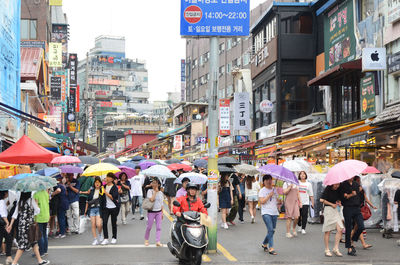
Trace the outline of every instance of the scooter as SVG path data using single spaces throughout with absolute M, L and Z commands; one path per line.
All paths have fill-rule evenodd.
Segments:
M 188 211 L 183 213 L 179 221 L 183 223 L 180 228 L 180 231 L 176 231 L 176 220 L 172 223 L 171 228 L 171 241 L 167 245 L 170 251 L 174 256 L 178 258 L 181 264 L 200 265 L 202 261 L 202 256 L 206 249 L 208 244 L 207 232 L 205 226 L 200 224 L 200 213 L 193 211 Z M 173 205 L 180 208 L 180 203 L 174 200 Z M 210 204 L 208 203 L 204 205 L 205 208 L 209 208 Z M 177 236 L 180 232 L 181 237 Z

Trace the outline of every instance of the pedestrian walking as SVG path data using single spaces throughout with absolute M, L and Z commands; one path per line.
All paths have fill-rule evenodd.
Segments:
M 78 180 L 74 178 L 74 174 L 70 173 L 68 173 L 66 177 L 66 186 L 68 199 L 69 203 L 69 207 L 67 211 L 67 215 L 69 232 L 71 233 L 78 234 L 79 232 L 80 217 L 79 208 L 79 200 L 80 184 Z
M 244 219 L 243 214 L 246 203 L 246 196 L 245 192 L 246 188 L 245 189 L 246 183 L 245 184 L 246 177 L 244 174 L 240 174 L 239 177 L 239 185 L 241 197 L 239 197 L 238 204 L 238 209 L 239 219 L 240 223 L 244 224 Z
M 142 186 L 143 188 L 145 178 L 144 175 L 140 174 L 140 167 L 136 169 L 137 175 L 130 179 L 131 187 L 130 193 L 131 197 L 131 202 L 132 212 L 133 218 L 132 216 L 133 221 L 135 219 L 134 215 L 135 215 L 137 205 L 139 206 L 140 220 L 144 220 L 142 204 L 143 200 L 143 191 Z
M 114 183 L 116 177 L 113 173 L 109 172 L 106 177 L 106 183 L 104 187 L 104 196 L 101 196 L 101 210 L 103 221 L 103 230 L 104 238 L 100 245 L 109 245 L 108 221 L 111 216 L 112 233 L 112 237 L 111 244 L 117 244 L 117 221 L 119 210 L 120 204 L 118 188 Z
M 361 213 L 361 202 L 360 198 L 361 186 L 352 178 L 348 180 L 341 183 L 339 188 L 340 190 L 341 200 L 343 207 L 343 214 L 345 222 L 345 244 L 348 251 L 348 255 L 352 256 L 356 256 L 356 251 L 353 242 L 357 242 L 365 228 L 364 223 L 363 217 Z M 357 229 L 353 235 L 351 235 L 353 223 L 357 225 Z
M 11 252 L 13 239 L 12 236 L 11 231 L 9 232 L 6 230 L 9 225 L 9 213 L 7 207 L 8 191 L 0 191 L 0 218 L 2 218 L 2 222 L 0 219 L 0 242 L 5 242 L 5 249 L 6 263 L 7 265 L 11 264 L 13 260 L 12 259 Z
M 153 178 L 151 184 L 152 188 L 148 190 L 146 198 L 148 198 L 153 204 L 152 210 L 148 210 L 147 217 L 147 225 L 145 235 L 145 246 L 149 246 L 149 241 L 150 233 L 155 220 L 156 226 L 156 246 L 161 247 L 162 245 L 160 241 L 161 233 L 161 228 L 163 216 L 163 201 L 164 197 L 161 191 L 161 181 L 157 178 Z
M 120 177 L 120 180 L 119 180 L 117 185 L 120 196 L 121 213 L 121 220 L 123 225 L 127 224 L 126 219 L 128 212 L 129 214 L 129 209 L 130 193 L 131 185 L 129 181 L 128 182 L 128 177 L 126 173 L 121 173 L 119 177 Z
M 104 196 L 104 188 L 101 181 L 100 177 L 95 177 L 93 187 L 90 191 L 90 194 L 88 195 L 88 199 L 86 203 L 85 211 L 85 215 L 89 215 L 91 222 L 91 227 L 92 233 L 94 240 L 92 245 L 96 245 L 100 244 L 103 240 L 102 236 L 102 231 L 103 225 L 101 215 L 101 210 L 100 206 L 101 196 Z
M 228 229 L 227 219 L 228 210 L 232 207 L 233 201 L 233 189 L 232 185 L 229 180 L 229 174 L 225 173 L 222 173 L 221 176 L 218 188 L 219 198 L 219 207 L 221 210 L 221 216 L 222 220 L 221 227 L 225 229 Z
M 311 205 L 313 209 L 314 207 L 314 198 L 313 191 L 311 183 L 307 181 L 307 176 L 306 172 L 302 171 L 301 171 L 298 176 L 299 182 L 299 189 L 300 201 L 302 206 L 300 209 L 300 215 L 298 221 L 298 232 L 301 232 L 302 234 L 306 234 L 306 228 L 309 210 L 310 204 L 311 201 Z
M 242 199 L 242 193 L 241 195 L 239 184 L 240 184 L 238 176 L 236 174 L 232 174 L 230 178 L 233 190 L 232 189 L 233 202 L 230 210 L 228 215 L 226 219 L 228 224 L 233 225 L 235 225 L 234 221 L 236 217 L 238 210 L 238 202 L 241 197 Z
M 186 187 L 190 180 L 188 180 L 190 179 L 186 177 L 182 179 L 182 186 L 176 193 L 176 199 L 180 198 L 178 197 L 186 196 L 187 194 Z
M 361 209 L 364 207 L 370 207 L 374 209 L 377 209 L 371 202 L 366 195 L 364 190 L 362 187 L 361 183 L 361 179 L 359 176 L 355 176 L 354 179 L 360 186 L 361 189 L 360 194 L 360 200 L 361 204 L 360 205 Z M 364 235 L 365 231 L 364 229 L 363 233 L 360 234 L 360 241 L 363 247 L 363 249 L 368 249 L 372 247 L 372 245 L 366 243 Z M 358 225 L 355 223 L 352 230 L 351 235 L 352 236 L 355 234 L 358 228 Z
M 56 224 L 56 219 L 58 211 L 60 201 L 59 199 L 60 195 L 57 193 L 58 194 L 54 193 L 59 189 L 58 186 L 56 186 L 51 189 L 50 196 L 49 206 L 50 210 L 49 229 L 49 237 L 53 237 L 55 233 L 54 232 L 54 227 Z
M 280 203 L 277 192 L 273 187 L 272 182 L 272 176 L 268 175 L 264 175 L 262 179 L 263 181 L 263 188 L 259 190 L 258 198 L 260 202 L 261 206 L 261 214 L 264 222 L 267 228 L 267 234 L 262 244 L 262 248 L 267 252 L 272 255 L 278 255 L 274 248 L 274 241 L 273 237 L 275 232 L 277 220 L 279 214 L 278 207 L 278 203 Z
M 302 207 L 300 199 L 299 190 L 297 186 L 293 184 L 288 184 L 286 181 L 283 186 L 283 192 L 285 196 L 285 203 L 284 201 L 285 206 L 286 228 L 286 236 L 287 238 L 291 238 L 297 236 L 296 227 L 300 213 L 299 209 Z
M 77 178 L 80 184 L 79 201 L 79 215 L 82 216 L 85 214 L 86 205 L 88 197 L 88 196 L 90 193 L 90 189 L 93 187 L 94 179 L 92 176 L 78 176 L 78 178 Z M 86 166 L 85 169 L 86 171 L 86 168 L 89 166 Z
M 40 256 L 47 256 L 48 254 L 48 245 L 47 226 L 50 218 L 49 199 L 49 194 L 47 190 L 41 190 L 43 191 L 39 191 L 34 194 L 34 199 L 37 201 L 39 209 L 40 209 L 40 213 L 35 216 L 35 221 L 38 225 L 39 229 L 41 233 L 41 237 L 38 242 Z
M 338 208 L 340 204 L 340 194 L 338 190 L 340 184 L 335 184 L 326 187 L 323 192 L 320 201 L 324 206 L 323 214 L 324 216 L 324 221 L 322 229 L 324 236 L 325 252 L 325 256 L 330 257 L 332 256 L 329 246 L 329 239 L 331 231 L 336 230 L 335 241 L 334 246 L 332 252 L 337 256 L 341 257 L 342 255 L 339 250 L 339 245 L 342 234 L 342 230 L 344 227 Z
M 56 177 L 59 182 L 56 189 L 52 194 L 52 198 L 58 196 L 59 203 L 58 204 L 57 215 L 57 219 L 59 226 L 59 233 L 57 237 L 60 238 L 65 238 L 66 236 L 66 211 L 67 211 L 69 207 L 69 203 L 66 191 L 66 189 L 63 183 L 66 179 L 61 175 L 57 175 Z
M 246 179 L 246 184 L 245 189 L 246 199 L 248 203 L 249 207 L 249 212 L 251 219 L 251 223 L 255 223 L 256 210 L 256 206 L 258 203 L 258 194 L 260 189 L 260 185 L 258 181 L 257 182 L 254 176 L 248 176 Z
M 39 232 L 35 230 L 39 228 L 35 225 L 34 217 L 40 213 L 40 209 L 36 201 L 32 197 L 31 192 L 21 192 L 21 195 L 15 211 L 12 217 L 11 221 L 7 227 L 7 232 L 10 233 L 13 225 L 16 219 L 18 218 L 17 232 L 18 234 L 17 242 L 18 248 L 12 264 L 17 265 L 24 251 L 28 250 L 32 247 L 38 263 L 39 265 L 43 265 L 51 263 L 47 260 L 43 260 L 40 255 L 39 251 L 38 242 L 39 238 L 37 236 Z M 30 234 L 34 234 L 34 237 L 29 237 Z M 33 233 L 32 233 L 31 229 L 34 229 Z
M 171 214 L 173 210 L 173 205 L 172 203 L 175 199 L 177 191 L 177 185 L 173 182 L 176 180 L 172 178 L 168 178 L 165 180 L 164 187 L 164 195 L 166 196 L 168 204 L 168 208 L 170 212 Z

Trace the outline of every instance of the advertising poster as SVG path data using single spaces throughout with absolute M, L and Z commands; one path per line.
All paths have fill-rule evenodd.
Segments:
M 332 8 L 328 13 L 324 14 L 324 40 L 325 62 L 325 71 L 335 66 L 355 59 L 356 49 L 356 41 L 354 31 L 353 0 L 347 0 L 342 3 Z
M 376 115 L 375 100 L 375 79 L 373 74 L 372 74 L 365 77 L 360 80 L 360 87 L 361 91 L 360 95 L 361 99 L 360 98 L 361 106 L 361 118 L 364 119 L 375 116 Z
M 21 108 L 20 72 L 20 13 L 21 0 L 0 0 L 0 70 L 0 102 L 17 109 Z M 18 137 L 18 126 L 19 120 L 9 115 L 0 115 L 0 133 L 16 138 Z
M 228 99 L 220 99 L 219 102 L 219 119 L 219 135 L 223 136 L 230 135 L 230 100 Z

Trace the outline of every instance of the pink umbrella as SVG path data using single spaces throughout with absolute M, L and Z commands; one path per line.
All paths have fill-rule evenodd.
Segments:
M 122 173 L 126 173 L 129 179 L 135 176 L 136 174 L 136 173 L 135 169 L 129 168 L 131 167 L 121 166 L 117 166 L 121 171 L 114 174 L 119 178 Z
M 368 166 L 362 173 L 362 174 L 375 173 L 381 173 L 379 170 L 372 166 Z
M 356 160 L 346 160 L 339 163 L 334 166 L 329 170 L 327 175 L 324 180 L 323 184 L 327 186 L 340 183 L 350 179 L 357 175 L 361 174 L 368 166 L 365 162 L 360 161 Z
M 60 156 L 55 158 L 49 163 L 56 164 L 66 164 L 81 163 L 81 161 L 78 157 L 72 156 Z

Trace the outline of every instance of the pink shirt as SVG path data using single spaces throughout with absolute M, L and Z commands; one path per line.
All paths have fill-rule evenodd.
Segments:
M 181 196 L 186 196 L 187 194 L 187 192 L 183 187 L 179 189 L 176 194 L 176 198 L 183 197 Z

